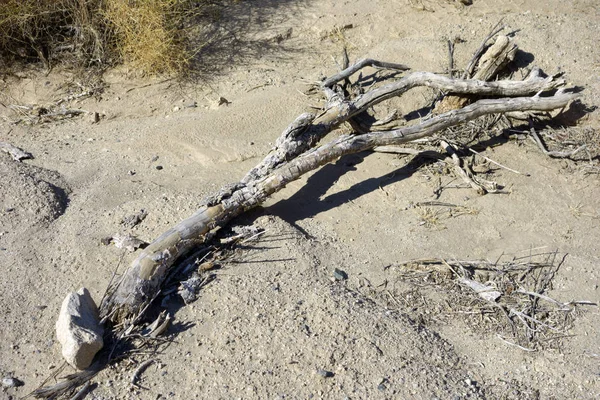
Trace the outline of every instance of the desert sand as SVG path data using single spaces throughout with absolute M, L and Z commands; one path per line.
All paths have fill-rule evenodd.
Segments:
M 528 176 L 496 168 L 492 178 L 510 189 L 508 194 L 479 196 L 470 188 L 446 189 L 438 200 L 478 210 L 429 226 L 411 205 L 432 200 L 437 184 L 430 171 L 405 167 L 411 158 L 371 152 L 345 157 L 291 184 L 263 206 L 235 220 L 234 224 L 259 226 L 267 231 L 261 238 L 224 261 L 215 281 L 203 288 L 197 301 L 189 305 L 173 300 L 167 304 L 175 319 L 167 335 L 174 341 L 159 355 L 138 355 L 106 369 L 95 378 L 88 399 L 367 399 L 539 399 L 592 399 L 600 397 L 600 311 L 594 306 L 582 307 L 563 337 L 531 353 L 503 342 L 482 316 L 452 302 L 448 288 L 403 281 L 394 265 L 415 258 L 490 259 L 556 251 L 567 255 L 548 294 L 561 302 L 575 300 L 600 301 L 599 180 L 580 163 L 546 157 L 530 140 L 511 140 L 485 150 L 485 155 Z M 100 114 L 97 124 L 87 116 L 40 124 L 12 123 L 19 115 L 1 106 L 0 138 L 33 154 L 35 159 L 17 162 L 0 152 L 0 377 L 17 377 L 25 386 L 1 389 L 0 398 L 17 399 L 37 388 L 62 362 L 53 327 L 64 296 L 84 285 L 99 301 L 121 256 L 126 267 L 136 255 L 101 243 L 103 237 L 126 232 L 150 241 L 197 209 L 203 197 L 240 178 L 265 155 L 288 123 L 318 100 L 304 94 L 309 84 L 338 71 L 344 45 L 352 61 L 366 57 L 407 64 L 413 69 L 443 73 L 448 66 L 446 40 L 459 38 L 455 51 L 456 66 L 464 66 L 490 28 L 503 17 L 521 49 L 531 55 L 526 62 L 552 74 L 563 71 L 569 83 L 583 88 L 582 101 L 589 110 L 578 122 L 580 129 L 600 130 L 600 48 L 600 4 L 596 1 L 474 0 L 471 7 L 448 1 L 284 1 L 239 2 L 238 18 L 227 22 L 239 33 L 234 41 L 225 28 L 207 59 L 202 78 L 194 83 L 136 77 L 124 67 L 104 74 L 105 90 L 100 95 L 70 102 L 68 106 Z M 46 76 L 34 68 L 4 79 L 2 91 L 19 104 L 43 104 L 68 96 L 66 83 L 76 78 L 58 67 Z M 433 97 L 430 91 L 416 90 L 397 103 L 403 116 Z M 149 215 L 131 230 L 120 222 L 143 208 Z M 156 360 L 141 374 L 138 387 L 129 381 L 138 364 L 150 358 Z M 348 273 L 347 281 L 332 277 L 335 267 Z

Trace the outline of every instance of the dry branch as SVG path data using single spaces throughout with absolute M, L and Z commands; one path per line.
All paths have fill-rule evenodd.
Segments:
M 483 260 L 457 260 L 429 259 L 413 260 L 391 266 L 405 279 L 439 285 L 447 284 L 449 279 L 470 290 L 457 292 L 452 289 L 446 293 L 454 298 L 449 301 L 453 304 L 468 308 L 470 314 L 475 307 L 474 301 L 481 304 L 480 311 L 473 313 L 478 314 L 485 310 L 494 328 L 504 332 L 497 335 L 503 341 L 527 351 L 531 351 L 551 345 L 548 341 L 562 338 L 570 325 L 578 305 L 597 305 L 588 301 L 580 301 L 564 303 L 551 298 L 547 293 L 551 288 L 553 277 L 563 263 L 565 256 L 554 253 L 529 254 L 525 257 L 511 257 L 503 256 L 494 262 Z M 504 339 L 507 334 L 511 341 Z M 446 286 L 454 289 L 454 285 Z M 484 328 L 489 331 L 489 327 Z
M 373 67 L 377 68 L 401 71 L 409 70 L 410 69 L 407 65 L 386 62 L 370 59 L 362 59 L 356 63 L 351 66 L 347 67 L 342 71 L 325 80 L 322 84 L 323 87 L 330 87 L 336 83 L 348 78 L 361 69 L 368 67 Z
M 102 316 L 111 316 L 112 321 L 119 321 L 138 314 L 156 295 L 166 274 L 178 258 L 196 246 L 209 240 L 217 230 L 236 216 L 264 202 L 267 198 L 304 174 L 345 155 L 360 152 L 377 146 L 396 145 L 422 138 L 449 127 L 464 123 L 487 114 L 517 111 L 548 111 L 565 107 L 578 96 L 560 91 L 551 96 L 545 97 L 538 96 L 514 98 L 482 99 L 466 107 L 437 116 L 416 125 L 394 130 L 356 135 L 345 135 L 313 150 L 307 150 L 328 131 L 362 110 L 389 97 L 389 92 L 402 93 L 413 85 L 435 85 L 447 87 L 448 91 L 467 93 L 467 91 L 498 94 L 511 93 L 535 93 L 556 87 L 557 83 L 551 79 L 541 79 L 537 74 L 522 82 L 503 81 L 493 82 L 455 80 L 429 73 L 414 73 L 402 79 L 402 83 L 390 84 L 366 94 L 356 101 L 333 106 L 309 125 L 311 118 L 307 115 L 300 116 L 281 136 L 274 151 L 238 184 L 230 185 L 203 208 L 162 235 L 142 251 L 125 274 L 120 284 L 101 306 Z M 365 98 L 372 99 L 367 103 Z
M 481 195 L 488 193 L 498 193 L 500 190 L 496 182 L 487 181 L 476 177 L 469 166 L 464 163 L 462 159 L 458 156 L 454 147 L 447 142 L 442 140 L 440 143 L 441 147 L 448 153 L 454 165 L 454 170 L 459 177 Z
M 466 71 L 462 78 L 471 77 L 478 80 L 488 81 L 495 77 L 509 62 L 513 61 L 517 50 L 517 47 L 513 40 L 510 39 L 506 36 L 502 35 L 497 37 L 496 42 L 485 51 L 477 60 L 477 69 L 474 75 L 472 69 L 467 73 Z M 442 100 L 436 107 L 436 111 L 443 112 L 462 107 L 469 103 L 469 98 L 462 96 L 445 96 Z

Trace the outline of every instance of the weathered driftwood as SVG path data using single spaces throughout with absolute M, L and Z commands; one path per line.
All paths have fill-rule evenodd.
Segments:
M 495 43 L 489 47 L 486 51 L 479 56 L 477 62 L 477 68 L 476 72 L 465 72 L 465 78 L 470 77 L 477 80 L 489 81 L 497 75 L 509 62 L 513 61 L 517 50 L 517 47 L 513 40 L 503 35 L 499 35 L 496 39 Z M 469 103 L 468 97 L 454 95 L 452 96 L 445 96 L 436 106 L 436 111 L 442 113 L 454 109 L 460 108 Z M 485 48 L 481 48 L 477 51 L 481 51 Z
M 33 158 L 32 154 L 29 153 L 9 143 L 5 142 L 0 142 L 0 150 L 1 150 L 11 155 L 12 158 L 16 161 L 20 161 L 24 159 L 29 159 Z
M 342 156 L 382 146 L 401 144 L 431 135 L 443 129 L 464 123 L 487 114 L 521 111 L 548 111 L 566 107 L 577 95 L 558 91 L 552 95 L 541 97 L 540 93 L 552 90 L 564 85 L 564 81 L 541 77 L 539 70 L 534 69 L 525 81 L 504 81 L 487 82 L 476 80 L 454 79 L 426 72 L 414 72 L 394 82 L 372 90 L 352 100 L 347 100 L 332 89 L 334 85 L 361 68 L 352 66 L 326 81 L 322 86 L 329 100 L 326 108 L 320 115 L 302 114 L 283 132 L 271 153 L 238 183 L 229 185 L 207 200 L 205 206 L 189 218 L 170 229 L 143 250 L 101 305 L 101 313 L 107 319 L 121 322 L 137 315 L 158 294 L 163 280 L 178 258 L 200 244 L 206 242 L 221 227 L 236 216 L 262 203 L 268 197 L 302 175 Z M 342 136 L 315 149 L 316 144 L 334 129 L 382 101 L 401 95 L 410 89 L 419 86 L 431 87 L 447 93 L 470 95 L 500 97 L 495 99 L 482 99 L 468 106 L 433 117 L 418 124 L 393 130 Z

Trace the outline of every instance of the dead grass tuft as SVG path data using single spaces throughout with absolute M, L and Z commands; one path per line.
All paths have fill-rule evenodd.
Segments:
M 191 57 L 185 43 L 185 36 L 182 28 L 184 19 L 191 11 L 193 7 L 190 1 L 184 0 L 150 0 L 138 1 L 106 0 L 103 15 L 111 31 L 112 45 L 121 60 L 132 69 L 148 74 L 175 74 L 184 70 L 187 66 Z
M 446 228 L 442 221 L 457 217 L 463 215 L 477 215 L 479 210 L 471 207 L 434 201 L 417 203 L 412 206 L 413 209 L 418 216 L 420 220 L 419 224 L 428 228 L 433 228 L 441 230 Z
M 59 63 L 87 69 L 93 66 L 106 67 L 121 62 L 128 64 L 130 68 L 143 74 L 179 74 L 186 69 L 194 52 L 191 48 L 186 26 L 202 23 L 207 3 L 188 0 L 5 0 L 0 3 L 0 72 L 6 72 L 27 64 L 40 62 L 47 71 Z
M 48 70 L 54 60 L 61 58 L 70 61 L 83 62 L 104 57 L 100 20 L 93 12 L 99 2 L 95 1 L 73 0 L 7 0 L 0 3 L 0 66 L 3 70 L 15 62 L 28 63 L 34 61 L 41 61 Z

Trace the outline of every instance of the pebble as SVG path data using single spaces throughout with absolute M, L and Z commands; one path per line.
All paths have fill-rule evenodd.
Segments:
M 377 388 L 380 391 L 385 391 L 387 389 L 387 385 L 386 384 L 390 382 L 386 379 L 388 378 L 384 378 L 378 385 Z
M 318 369 L 316 373 L 325 378 L 330 378 L 334 376 L 335 375 L 333 372 L 322 369 Z
M 158 164 L 155 168 L 157 169 L 155 170 L 162 170 L 163 168 L 163 166 L 159 165 Z
M 10 377 L 4 377 L 2 380 L 2 386 L 6 388 L 10 388 L 23 386 L 24 382 L 16 378 Z
M 90 112 L 89 119 L 90 123 L 95 124 L 99 122 L 100 120 L 100 114 L 97 112 L 92 112 L 91 114 Z
M 337 268 L 335 268 L 333 275 L 336 280 L 339 281 L 345 280 L 348 279 L 348 274 L 344 271 Z

